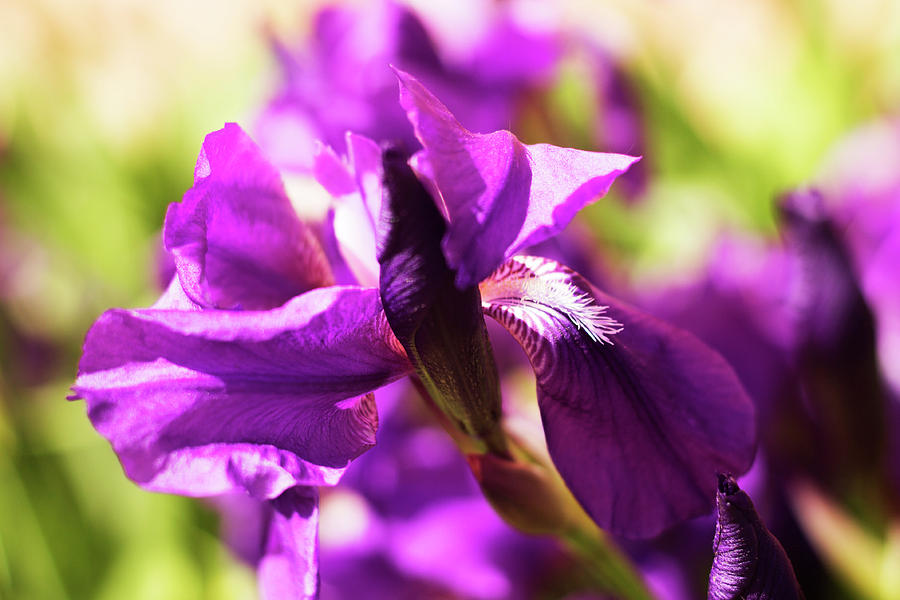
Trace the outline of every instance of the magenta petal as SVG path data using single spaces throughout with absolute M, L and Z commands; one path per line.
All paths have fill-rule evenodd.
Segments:
M 276 309 L 265 312 L 238 311 L 112 310 L 102 315 L 88 334 L 74 390 L 77 396 L 87 400 L 89 417 L 100 433 L 109 439 L 129 477 L 149 489 L 191 495 L 214 495 L 242 489 L 258 498 L 272 498 L 293 485 L 323 485 L 335 483 L 347 462 L 373 445 L 377 416 L 371 395 L 364 394 L 407 373 L 411 368 L 388 328 L 376 290 L 336 287 L 313 290 Z
M 285 491 L 282 495 L 268 503 L 271 508 L 263 554 L 257 566 L 260 596 L 264 600 L 310 600 L 318 597 L 318 494 L 315 488 L 296 487 Z
M 897 266 L 900 262 L 900 219 L 894 230 L 884 241 L 867 266 L 865 273 L 864 288 L 871 306 L 877 318 L 878 334 L 878 351 L 883 373 L 897 395 L 900 396 L 900 279 L 897 275 Z
M 375 231 L 381 208 L 381 150 L 375 142 L 363 136 L 348 133 L 346 137 L 347 147 L 347 159 L 342 161 L 330 147 L 322 146 L 316 154 L 313 172 L 316 179 L 334 198 L 330 216 L 331 230 L 340 261 L 352 272 L 354 281 L 366 286 L 377 286 L 379 267 L 375 255 Z
M 330 146 L 317 143 L 313 158 L 312 173 L 317 182 L 332 196 L 337 197 L 355 193 L 357 190 L 353 176 L 352 171 Z
M 513 257 L 481 286 L 486 313 L 501 322 L 523 346 L 536 372 L 540 408 L 550 454 L 570 489 L 597 523 L 612 532 L 631 537 L 649 537 L 676 523 L 708 511 L 716 489 L 716 472 L 742 473 L 750 466 L 755 449 L 755 416 L 753 407 L 732 370 L 719 355 L 691 335 L 644 314 L 596 290 L 575 272 L 547 259 L 531 257 Z M 606 313 L 591 312 L 586 300 L 609 308 Z
M 198 311 L 204 308 L 191 300 L 184 291 L 177 276 L 173 276 L 164 292 L 151 307 L 152 309 L 169 310 L 189 310 Z
M 443 241 L 443 250 L 451 267 L 458 271 L 457 286 L 464 287 L 475 285 L 521 248 L 538 243 L 560 232 L 581 208 L 606 192 L 617 176 L 625 172 L 638 158 L 624 155 L 581 151 L 542 144 L 529 146 L 521 143 L 509 130 L 480 135 L 466 130 L 440 101 L 413 77 L 397 69 L 400 82 L 400 100 L 424 148 L 423 158 L 427 161 L 441 195 L 449 222 L 448 231 Z
M 228 309 L 237 308 L 256 310 L 272 308 L 307 290 L 331 284 L 333 280 L 326 258 L 315 236 L 298 218 L 286 194 L 278 172 L 262 155 L 255 143 L 236 124 L 228 124 L 222 129 L 206 136 L 196 165 L 194 186 L 186 192 L 182 202 L 170 204 L 164 231 L 165 246 L 174 255 L 177 270 L 184 290 L 193 301 L 203 306 Z

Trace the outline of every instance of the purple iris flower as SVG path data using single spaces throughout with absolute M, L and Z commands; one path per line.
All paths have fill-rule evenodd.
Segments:
M 461 298 L 480 298 L 476 308 L 497 319 L 522 344 L 535 369 L 544 427 L 551 456 L 573 493 L 600 525 L 618 533 L 643 537 L 706 510 L 717 471 L 744 472 L 752 460 L 755 438 L 753 409 L 729 366 L 694 337 L 658 321 L 598 291 L 576 273 L 546 258 L 514 256 L 519 250 L 553 235 L 635 161 L 633 157 L 576 151 L 542 144 L 527 147 L 506 131 L 482 135 L 469 132 L 416 80 L 400 71 L 401 101 L 425 150 L 414 158 L 432 211 L 447 220 L 444 238 L 400 248 L 408 263 L 381 260 L 381 289 L 334 284 L 326 250 L 314 232 L 296 217 L 275 169 L 237 125 L 207 135 L 195 171 L 195 184 L 167 214 L 164 237 L 179 275 L 151 309 L 107 311 L 88 332 L 73 393 L 86 400 L 92 424 L 111 442 L 128 476 L 147 489 L 194 496 L 246 493 L 271 509 L 260 572 L 264 596 L 315 594 L 315 522 L 317 515 L 314 487 L 333 485 L 351 460 L 373 445 L 377 418 L 371 391 L 423 367 L 440 369 L 433 356 L 460 356 L 431 344 L 427 353 L 410 355 L 402 327 L 422 309 L 403 302 L 431 293 L 421 271 L 411 271 L 405 296 L 403 274 L 391 265 L 425 265 L 438 246 Z M 383 177 L 406 176 L 395 155 L 385 154 Z M 397 211 L 388 214 L 400 231 L 416 229 Z M 409 203 L 402 186 L 387 190 L 392 202 Z M 489 378 L 491 368 L 466 358 L 482 375 Z M 433 324 L 454 339 L 453 323 L 441 325 Z M 365 173 L 354 174 L 365 193 Z
M 738 487 L 733 478 L 721 476 L 716 498 L 717 516 L 713 563 L 709 580 L 708 600 L 735 600 L 745 598 L 749 600 L 798 600 L 804 597 L 795 576 L 790 560 L 778 540 L 768 530 L 757 514 L 750 497 Z
M 431 197 L 400 210 L 423 211 L 431 203 L 441 211 L 446 228 L 443 234 L 416 221 L 413 234 L 442 241 L 436 261 L 445 260 L 458 291 L 478 286 L 483 310 L 510 330 L 532 360 L 538 379 L 539 400 L 551 456 L 571 489 L 600 525 L 626 535 L 650 535 L 677 521 L 703 512 L 708 504 L 700 490 L 715 488 L 713 463 L 732 462 L 742 472 L 749 466 L 754 446 L 753 409 L 726 363 L 693 337 L 642 314 L 600 292 L 575 273 L 552 260 L 514 255 L 525 247 L 558 233 L 582 206 L 607 190 L 613 179 L 635 160 L 629 157 L 583 152 L 545 145 L 525 146 L 508 132 L 477 135 L 463 128 L 448 110 L 415 79 L 399 71 L 402 103 L 424 149 L 411 159 Z M 406 318 L 414 319 L 423 296 L 409 292 L 429 242 L 426 238 L 411 259 L 381 268 L 382 297 L 389 312 L 399 313 L 401 322 L 391 326 L 403 341 Z M 667 494 L 658 495 L 657 486 L 666 486 Z M 393 280 L 400 280 L 399 291 L 394 291 Z

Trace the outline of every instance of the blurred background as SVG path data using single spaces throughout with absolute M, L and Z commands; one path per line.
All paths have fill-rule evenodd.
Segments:
M 298 48 L 310 33 L 312 18 L 323 2 L 281 0 L 247 1 L 0 0 L 0 599 L 220 599 L 255 598 L 254 576 L 218 540 L 217 517 L 197 501 L 143 492 L 124 477 L 110 446 L 90 426 L 82 403 L 65 401 L 74 377 L 84 333 L 101 311 L 113 306 L 147 306 L 159 293 L 159 233 L 167 205 L 192 185 L 194 163 L 204 135 L 234 120 L 249 130 L 280 82 L 272 36 Z M 696 277 L 722 230 L 767 237 L 775 234 L 777 196 L 817 179 L 834 145 L 859 125 L 896 114 L 900 104 L 900 3 L 893 0 L 634 0 L 627 2 L 573 0 L 555 3 L 525 2 L 537 19 L 591 41 L 615 64 L 640 123 L 644 176 L 629 195 L 596 204 L 580 217 L 616 278 L 638 288 L 660 287 Z M 563 60 L 545 96 L 571 146 L 592 119 L 598 100 L 578 57 Z M 413 2 L 433 36 L 450 47 L 474 13 L 472 1 L 430 2 Z M 525 118 L 521 136 L 528 142 L 546 141 L 538 120 Z

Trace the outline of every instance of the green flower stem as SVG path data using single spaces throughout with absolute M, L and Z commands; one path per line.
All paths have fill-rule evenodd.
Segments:
M 563 538 L 567 546 L 587 565 L 597 590 L 610 594 L 622 600 L 655 600 L 653 596 L 644 583 L 640 575 L 627 557 L 604 532 L 592 524 L 590 528 L 571 529 Z

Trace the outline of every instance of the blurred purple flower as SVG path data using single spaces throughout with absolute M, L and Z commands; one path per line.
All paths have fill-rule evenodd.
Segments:
M 839 224 L 827 197 L 813 190 L 798 190 L 779 200 L 781 240 L 727 238 L 716 247 L 703 278 L 682 289 L 664 289 L 650 305 L 652 311 L 697 334 L 729 360 L 758 405 L 761 423 L 760 454 L 766 486 L 759 497 L 770 525 L 794 557 L 802 583 L 811 595 L 823 594 L 833 583 L 824 579 L 784 497 L 785 483 L 800 477 L 811 478 L 849 506 L 865 506 L 874 522 L 884 518 L 897 495 L 888 470 L 896 424 L 876 362 L 876 324 L 869 303 L 874 296 L 865 293 L 848 241 L 848 224 Z
M 872 123 L 853 132 L 832 151 L 816 182 L 823 192 L 826 212 L 836 224 L 841 237 L 849 250 L 862 290 L 876 318 L 879 358 L 883 374 L 892 387 L 896 396 L 900 396 L 900 291 L 897 284 L 896 265 L 900 255 L 900 176 L 895 165 L 900 158 L 900 120 L 895 118 Z
M 46 249 L 36 240 L 16 230 L 5 218 L 2 193 L 0 196 L 0 382 L 9 385 L 10 390 L 22 387 L 35 386 L 51 379 L 61 364 L 64 353 L 62 344 L 57 336 L 48 334 L 45 327 L 35 329 L 29 318 L 32 313 L 24 312 L 16 306 L 32 302 L 27 295 L 27 282 L 34 277 L 35 262 L 43 262 L 38 257 L 46 255 Z M 7 398 L 11 399 L 20 395 L 12 392 Z
M 780 199 L 782 242 L 728 239 L 718 246 L 704 280 L 683 290 L 666 290 L 655 307 L 662 315 L 694 331 L 730 360 L 759 406 L 766 427 L 762 442 L 780 476 L 817 473 L 820 480 L 832 480 L 833 489 L 847 489 L 848 481 L 870 471 L 872 481 L 883 480 L 885 399 L 875 354 L 875 322 L 841 231 L 826 210 L 824 197 L 815 190 L 798 190 Z
M 645 135 L 639 104 L 622 68 L 602 50 L 589 44 L 588 49 L 592 67 L 591 72 L 597 98 L 599 104 L 593 128 L 593 146 L 612 152 L 631 154 L 642 153 L 645 146 Z M 623 176 L 619 186 L 627 198 L 635 198 L 642 194 L 647 185 L 648 173 L 650 166 L 645 158 Z
M 347 130 L 379 141 L 403 142 L 412 150 L 418 144 L 401 109 L 396 102 L 396 83 L 388 64 L 413 72 L 440 94 L 471 129 L 487 132 L 508 126 L 518 94 L 546 79 L 559 54 L 559 42 L 551 35 L 523 29 L 501 10 L 486 28 L 482 38 L 472 45 L 467 56 L 450 65 L 441 55 L 424 24 L 411 9 L 390 0 L 380 0 L 362 7 L 328 6 L 315 16 L 312 38 L 300 52 L 274 41 L 284 83 L 257 123 L 255 135 L 280 168 L 305 171 L 310 168 L 315 150 L 312 140 L 320 140 L 332 147 L 339 147 Z

